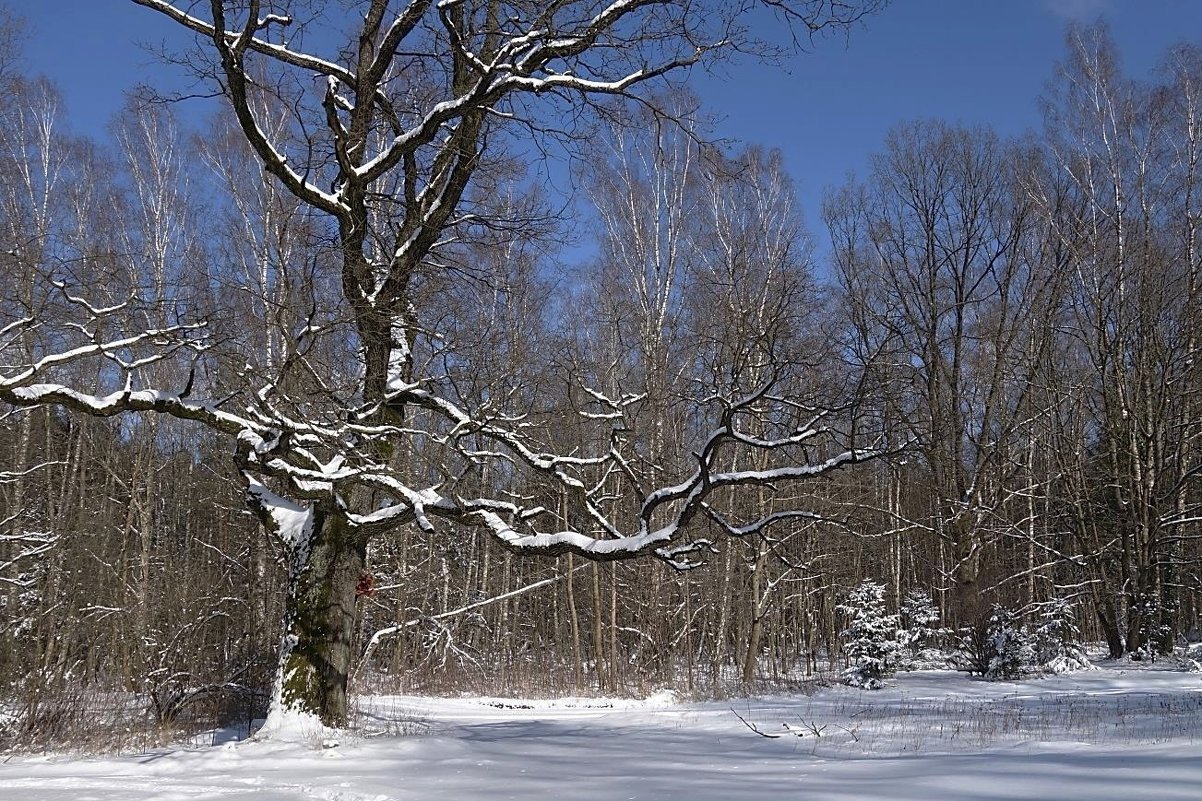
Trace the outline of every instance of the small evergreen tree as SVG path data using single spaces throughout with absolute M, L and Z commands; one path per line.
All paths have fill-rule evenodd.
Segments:
M 1015 612 L 1000 605 L 994 605 L 988 622 L 985 643 L 989 660 L 984 676 L 991 681 L 1015 678 L 1027 671 L 1036 656 L 1030 634 L 1020 622 Z
M 910 663 L 922 662 L 924 650 L 931 648 L 946 631 L 937 626 L 940 619 L 939 611 L 928 592 L 918 589 L 912 589 L 907 592 L 900 605 L 900 616 L 901 628 L 898 639 L 902 647 L 908 650 L 908 659 Z
M 885 602 L 885 589 L 883 585 L 867 579 L 848 594 L 844 602 L 838 606 L 838 610 L 849 617 L 849 626 L 841 635 L 846 643 L 845 650 L 849 659 L 849 666 L 842 676 L 846 684 L 867 689 L 876 689 L 882 686 L 881 680 L 893 674 L 901 645 L 898 640 L 899 626 L 898 616 L 887 612 Z
M 1055 598 L 1042 604 L 1039 616 L 1040 622 L 1034 633 L 1034 645 L 1037 662 L 1046 670 L 1057 673 L 1091 669 L 1093 667 L 1079 642 L 1080 631 L 1076 623 L 1076 609 L 1071 600 L 1064 598 Z

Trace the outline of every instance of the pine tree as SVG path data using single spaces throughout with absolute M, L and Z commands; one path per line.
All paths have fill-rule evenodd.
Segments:
M 1015 678 L 1026 672 L 1034 660 L 1035 653 L 1030 634 L 1020 622 L 1015 612 L 1000 605 L 994 605 L 988 622 L 985 642 L 989 659 L 984 677 L 992 681 Z
M 1076 609 L 1071 600 L 1064 598 L 1055 598 L 1041 605 L 1040 622 L 1034 633 L 1034 645 L 1037 661 L 1044 669 L 1054 673 L 1059 673 L 1092 669 L 1092 665 L 1079 642 L 1080 631 L 1076 623 Z
M 849 617 L 849 626 L 841 635 L 846 643 L 849 666 L 842 676 L 847 685 L 876 690 L 882 686 L 881 680 L 893 674 L 902 645 L 898 640 L 899 626 L 898 616 L 887 612 L 884 598 L 885 590 L 884 585 L 866 579 L 850 593 L 837 610 Z
M 899 641 L 904 648 L 908 649 L 907 659 L 910 664 L 920 663 L 924 661 L 923 652 L 934 647 L 939 638 L 945 634 L 945 629 L 937 626 L 940 620 L 940 613 L 929 592 L 915 588 L 908 591 L 900 605 L 901 630 L 899 634 Z

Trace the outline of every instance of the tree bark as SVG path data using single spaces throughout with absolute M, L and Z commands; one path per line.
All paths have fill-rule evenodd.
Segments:
M 315 510 L 309 536 L 294 546 L 290 558 L 289 582 L 285 608 L 285 627 L 277 683 L 278 705 L 282 708 L 318 716 L 325 725 L 336 727 L 346 726 L 348 718 L 348 680 L 354 657 L 356 585 L 366 563 L 366 541 L 340 514 Z

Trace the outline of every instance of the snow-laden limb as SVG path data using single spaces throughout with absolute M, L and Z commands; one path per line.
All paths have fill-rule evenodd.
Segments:
M 90 343 L 50 353 L 29 364 L 0 377 L 0 390 L 17 387 L 30 382 L 52 368 L 98 355 L 114 359 L 121 363 L 119 353 L 142 345 L 154 346 L 159 349 L 156 354 L 138 361 L 131 369 L 149 364 L 166 357 L 171 352 L 186 344 L 174 340 L 180 335 L 196 329 L 198 326 L 174 326 L 168 328 L 148 330 L 111 340 L 96 341 L 93 337 Z
M 868 448 L 851 448 L 814 463 L 788 463 L 766 469 L 720 470 L 724 449 L 732 445 L 781 454 L 830 432 L 810 422 L 786 437 L 771 439 L 746 436 L 738 427 L 740 416 L 766 395 L 762 389 L 727 404 L 723 425 L 713 429 L 697 451 L 697 467 L 686 480 L 645 492 L 640 490 L 640 502 L 633 528 L 607 514 L 601 499 L 608 474 L 627 471 L 621 449 L 613 442 L 608 450 L 593 456 L 561 455 L 535 448 L 518 429 L 488 420 L 477 420 L 453 402 L 419 387 L 396 392 L 391 399 L 439 413 L 456 429 L 494 442 L 498 449 L 491 454 L 545 477 L 577 502 L 592 532 L 575 527 L 541 530 L 536 524 L 540 515 L 529 515 L 522 506 L 493 499 L 453 497 L 435 488 L 426 489 L 420 502 L 416 491 L 393 485 L 420 517 L 431 515 L 462 522 L 482 524 L 498 541 L 514 551 L 551 555 L 572 553 L 594 560 L 621 560 L 652 554 L 682 569 L 695 564 L 683 557 L 709 548 L 709 542 L 682 543 L 678 541 L 696 515 L 706 510 L 706 502 L 715 491 L 748 486 L 772 486 L 815 478 L 879 456 L 892 450 L 884 441 Z M 724 521 L 724 528 L 734 536 L 750 536 L 785 520 L 817 517 L 807 510 L 784 510 L 738 525 Z M 484 452 L 459 446 L 459 454 L 470 461 L 485 458 Z M 588 470 L 599 471 L 602 477 L 598 482 L 585 481 Z M 446 444 L 453 449 L 458 443 L 448 436 Z
M 94 416 L 107 417 L 132 412 L 158 412 L 182 419 L 194 420 L 226 433 L 236 435 L 246 432 L 253 434 L 266 433 L 268 429 L 243 417 L 218 408 L 213 403 L 187 399 L 176 393 L 148 389 L 140 390 L 127 389 L 102 395 L 92 394 L 59 384 L 32 384 L 21 386 L 9 386 L 0 378 L 0 400 L 18 406 L 60 405 Z
M 31 475 L 43 469 L 53 466 L 64 466 L 66 462 L 58 460 L 43 462 L 25 469 L 16 471 L 0 471 L 0 484 L 16 480 L 22 477 Z
M 617 399 L 611 398 L 601 392 L 583 384 L 580 389 L 609 411 L 602 412 L 593 412 L 583 409 L 577 409 L 575 413 L 587 420 L 620 420 L 624 418 L 628 407 L 645 399 L 647 393 L 627 393 Z
M 244 47 L 271 57 L 283 62 L 349 83 L 353 83 L 353 74 L 338 63 L 253 36 L 243 37 L 242 32 L 226 31 L 223 38 L 231 45 L 241 38 Z M 135 3 L 163 14 L 177 23 L 205 37 L 212 38 L 217 34 L 213 23 L 179 8 L 168 0 L 131 0 Z M 284 15 L 269 15 L 265 18 L 258 18 L 253 28 L 257 31 L 267 27 L 267 21 L 286 26 L 292 24 L 292 19 Z
M 671 524 L 655 530 L 645 530 L 611 539 L 602 539 L 569 530 L 545 533 L 524 533 L 516 531 L 505 519 L 491 510 L 481 508 L 471 512 L 484 523 L 492 534 L 505 545 L 516 550 L 534 553 L 553 554 L 571 552 L 597 560 L 612 560 L 638 556 L 670 543 L 676 535 L 677 527 Z
M 32 328 L 36 322 L 36 317 L 22 317 L 14 320 L 0 327 L 0 341 L 0 350 L 12 343 L 7 338 L 15 332 L 19 332 L 23 329 Z
M 248 49 L 320 75 L 332 75 L 348 82 L 353 78 L 351 73 L 332 62 L 271 43 L 255 35 L 259 26 L 258 2 L 251 3 L 251 14 L 241 31 L 233 32 L 226 30 L 225 7 L 223 2 L 212 2 L 210 6 L 213 16 L 212 22 L 207 22 L 180 9 L 165 0 L 132 0 L 138 4 L 162 13 L 185 27 L 210 38 L 221 57 L 229 84 L 228 91 L 245 102 L 235 103 L 235 111 L 246 136 L 262 159 L 267 170 L 278 178 L 294 193 L 313 206 L 331 214 L 337 214 L 346 208 L 337 195 L 326 191 L 309 181 L 307 175 L 293 168 L 280 143 L 274 142 L 247 102 L 250 81 L 240 66 Z
M 313 507 L 292 502 L 272 491 L 251 474 L 244 474 L 248 493 L 269 519 L 269 528 L 280 541 L 290 548 L 303 553 L 308 548 L 312 537 L 313 525 Z

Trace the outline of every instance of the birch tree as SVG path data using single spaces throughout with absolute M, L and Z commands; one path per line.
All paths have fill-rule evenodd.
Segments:
M 1069 29 L 1069 53 L 1048 100 L 1048 150 L 1067 180 L 1068 206 L 1076 212 L 1057 227 L 1071 253 L 1071 278 L 1062 338 L 1075 346 L 1066 350 L 1087 367 L 1080 381 L 1061 390 L 1077 394 L 1082 422 L 1069 452 L 1080 455 L 1074 469 L 1079 475 L 1069 524 L 1087 554 L 1096 583 L 1097 612 L 1113 655 L 1144 649 L 1170 650 L 1181 552 L 1196 516 L 1189 510 L 1197 489 L 1197 308 L 1198 300 L 1196 183 L 1197 139 L 1196 83 L 1188 50 L 1178 50 L 1163 86 L 1144 85 L 1124 78 L 1106 29 L 1099 26 Z
M 16 363 L 27 363 L 46 346 L 46 338 L 33 326 L 12 324 L 37 317 L 55 319 L 58 303 L 38 292 L 36 277 L 58 256 L 56 242 L 68 225 L 68 188 L 74 175 L 73 162 L 79 156 L 76 145 L 63 131 L 61 97 L 47 81 L 6 77 L 3 82 L 5 104 L 0 114 L 0 243 L 3 272 L 0 284 L 0 352 Z M 51 524 L 48 499 L 39 497 L 38 481 L 52 457 L 39 451 L 35 437 L 46 421 L 44 415 L 32 410 L 16 410 L 0 419 L 4 431 L 6 468 L 0 474 L 0 602 L 13 629 L 31 628 L 31 618 L 41 608 L 52 553 L 61 539 Z

